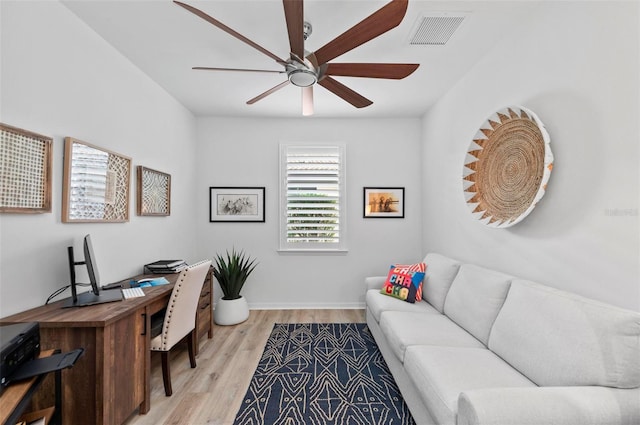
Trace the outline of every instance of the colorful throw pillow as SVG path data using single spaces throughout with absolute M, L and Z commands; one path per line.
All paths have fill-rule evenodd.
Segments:
M 422 300 L 422 288 L 426 267 L 425 263 L 419 263 L 408 265 L 391 265 L 387 278 L 382 288 L 381 293 L 412 303 Z

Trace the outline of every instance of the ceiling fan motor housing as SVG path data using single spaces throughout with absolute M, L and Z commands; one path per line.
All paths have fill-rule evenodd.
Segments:
M 294 85 L 300 87 L 310 87 L 318 81 L 318 72 L 311 62 L 305 58 L 303 63 L 293 60 L 288 61 L 286 65 L 286 70 L 289 81 Z

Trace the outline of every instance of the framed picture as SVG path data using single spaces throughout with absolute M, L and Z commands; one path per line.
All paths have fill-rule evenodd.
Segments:
M 210 187 L 210 222 L 265 222 L 265 187 Z
M 142 166 L 137 166 L 137 214 L 141 216 L 170 216 L 171 175 Z
M 363 194 L 363 218 L 404 218 L 404 187 L 364 187 Z
M 67 223 L 74 222 L 129 222 L 130 179 L 131 167 L 131 159 L 127 157 L 70 137 L 66 137 L 64 155 L 62 221 Z
M 52 138 L 44 136 L 0 123 L 0 194 L 0 213 L 40 213 L 51 212 L 52 178 Z

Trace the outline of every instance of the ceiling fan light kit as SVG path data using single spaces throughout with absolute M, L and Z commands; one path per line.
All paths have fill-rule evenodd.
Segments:
M 296 86 L 301 87 L 309 87 L 317 82 L 317 77 L 315 73 L 307 69 L 301 69 L 297 68 L 288 72 L 288 78 L 290 82 Z
M 370 106 L 373 102 L 334 79 L 331 76 L 391 79 L 402 79 L 414 72 L 420 64 L 347 63 L 334 63 L 330 61 L 398 26 L 404 17 L 408 6 L 408 0 L 392 0 L 377 11 L 332 40 L 314 52 L 309 52 L 304 49 L 304 43 L 312 32 L 312 25 L 304 19 L 304 0 L 283 0 L 283 4 L 290 46 L 290 58 L 284 60 L 202 11 L 182 2 L 174 0 L 176 4 L 271 58 L 286 69 L 282 71 L 209 67 L 193 67 L 197 70 L 261 72 L 270 73 L 287 73 L 287 80 L 277 85 L 248 101 L 247 104 L 251 105 L 290 84 L 302 88 L 303 106 L 303 115 L 313 115 L 313 85 L 318 84 L 357 108 Z
M 305 59 L 302 63 L 300 62 L 292 61 L 285 66 L 289 82 L 298 87 L 309 87 L 315 84 L 318 80 L 318 73 L 308 59 Z

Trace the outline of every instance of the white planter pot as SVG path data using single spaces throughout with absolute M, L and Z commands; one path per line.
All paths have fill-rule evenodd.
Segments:
M 233 300 L 229 300 L 219 299 L 216 304 L 214 311 L 214 320 L 217 325 L 233 325 L 241 323 L 247 320 L 249 316 L 249 309 L 248 304 L 245 298 L 242 295 L 240 298 Z

